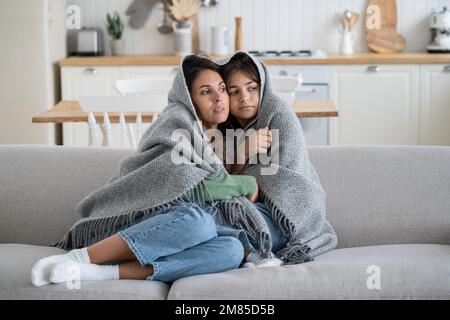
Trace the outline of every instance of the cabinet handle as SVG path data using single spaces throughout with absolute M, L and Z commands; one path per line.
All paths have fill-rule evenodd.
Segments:
M 87 67 L 89 68 L 85 68 L 83 72 L 87 74 L 96 74 L 97 70 L 96 69 L 92 67 Z
M 450 72 L 450 65 L 446 65 L 446 67 L 445 65 L 443 71 L 446 72 Z
M 298 90 L 299 92 L 308 93 L 314 93 L 318 92 L 318 89 L 316 88 L 302 88 Z
M 372 66 L 368 66 L 367 68 L 367 72 L 376 73 L 380 72 L 381 70 L 379 66 L 374 65 Z

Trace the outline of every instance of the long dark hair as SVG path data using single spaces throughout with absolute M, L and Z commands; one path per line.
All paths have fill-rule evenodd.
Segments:
M 222 77 L 228 88 L 228 81 L 235 72 L 240 71 L 245 73 L 251 80 L 255 82 L 261 87 L 261 80 L 259 72 L 257 67 L 253 60 L 245 53 L 236 53 L 230 60 L 227 64 L 223 65 L 220 69 Z M 224 135 L 226 128 L 233 129 L 243 128 L 242 127 L 238 120 L 230 113 L 227 120 L 223 123 L 219 125 L 219 129 Z
M 190 94 L 192 91 L 192 86 L 195 79 L 201 71 L 208 70 L 212 70 L 221 75 L 220 68 L 217 64 L 206 57 L 199 55 L 192 55 L 185 58 L 182 66 L 185 79 L 187 87 Z

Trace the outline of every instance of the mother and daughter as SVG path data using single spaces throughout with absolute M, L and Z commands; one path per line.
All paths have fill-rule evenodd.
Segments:
M 142 279 L 171 282 L 183 277 L 225 271 L 242 267 L 256 266 L 260 267 L 302 263 L 337 247 L 337 237 L 325 216 L 325 195 L 317 175 L 309 160 L 301 126 L 291 108 L 273 93 L 267 69 L 262 63 L 243 52 L 237 52 L 228 59 L 216 63 L 208 59 L 193 55 L 184 58 L 169 94 L 169 103 L 159 118 L 144 134 L 134 155 L 122 162 L 118 171 L 106 184 L 83 199 L 77 208 L 83 218 L 72 227 L 61 241 L 52 245 L 70 252 L 44 258 L 38 261 L 31 270 L 31 281 L 36 286 L 71 281 L 75 269 L 80 280 Z M 216 137 L 208 134 L 214 130 L 224 133 L 230 129 L 240 129 L 231 141 L 226 141 L 224 154 L 215 147 Z M 257 161 L 264 155 L 276 160 L 269 163 Z M 182 163 L 173 161 L 174 154 L 184 159 Z M 228 153 L 234 154 L 230 164 Z M 277 132 L 277 139 L 273 139 L 273 132 Z

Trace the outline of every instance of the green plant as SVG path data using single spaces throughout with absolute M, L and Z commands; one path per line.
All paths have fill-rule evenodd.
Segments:
M 108 12 L 107 15 L 107 30 L 110 37 L 114 40 L 118 40 L 122 38 L 123 31 L 124 29 L 124 25 L 118 13 L 114 11 L 114 15 L 112 17 Z

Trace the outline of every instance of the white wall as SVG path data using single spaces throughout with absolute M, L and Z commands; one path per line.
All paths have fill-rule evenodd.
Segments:
M 246 50 L 293 49 L 321 49 L 330 52 L 337 52 L 339 40 L 338 26 L 339 14 L 346 9 L 359 12 L 363 17 L 367 0 L 220 0 L 218 7 L 202 8 L 199 15 L 200 23 L 200 48 L 209 53 L 211 48 L 210 33 L 211 26 L 228 26 L 234 37 L 234 16 L 243 16 L 244 44 Z M 398 30 L 407 40 L 407 52 L 423 51 L 430 40 L 430 32 L 428 26 L 428 17 L 433 8 L 439 9 L 445 6 L 450 7 L 450 0 L 397 0 L 398 6 Z M 135 30 L 128 27 L 125 33 L 126 54 L 142 54 L 171 53 L 173 49 L 173 35 L 162 35 L 157 32 L 156 27 L 163 17 L 161 8 L 155 8 L 143 29 Z M 69 2 L 80 6 L 82 10 L 82 25 L 103 27 L 106 13 L 116 10 L 127 20 L 125 12 L 132 0 L 69 0 Z M 359 37 L 356 46 L 356 52 L 368 52 L 363 35 L 363 24 L 361 19 L 358 25 Z
M 57 66 L 58 61 L 66 56 L 65 0 L 19 0 L 9 1 L 1 0 L 0 5 L 0 38 L 2 42 L 0 53 L 0 144 L 54 144 L 57 137 L 54 124 L 38 124 L 32 123 L 32 117 L 49 109 L 59 100 L 59 74 Z

